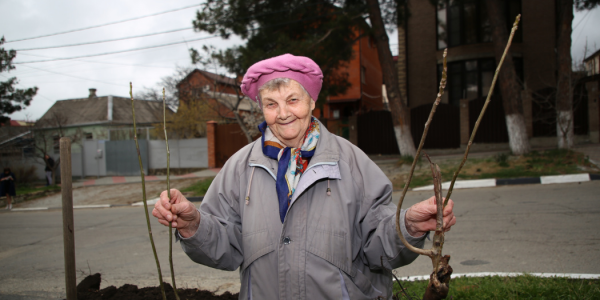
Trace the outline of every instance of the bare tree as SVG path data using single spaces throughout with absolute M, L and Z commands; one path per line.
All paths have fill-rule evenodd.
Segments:
M 514 155 L 522 155 L 530 152 L 530 146 L 525 124 L 521 95 L 522 88 L 519 82 L 517 74 L 513 62 L 512 55 L 506 55 L 505 64 L 499 74 L 499 80 L 500 90 L 502 97 L 507 129 L 509 137 L 509 146 Z M 504 48 L 508 40 L 508 35 L 506 17 L 501 8 L 503 1 L 497 0 L 486 0 L 486 4 L 492 30 L 492 37 L 495 57 L 498 64 L 503 54 Z
M 171 138 L 178 139 L 188 139 L 201 137 L 206 135 L 206 122 L 212 120 L 211 116 L 214 115 L 213 111 L 205 101 L 200 100 L 198 101 L 181 101 L 176 113 L 165 116 L 166 124 L 159 123 L 153 124 L 152 134 L 163 139 L 165 138 L 165 127 Z
M 227 112 L 232 112 L 236 121 L 247 139 L 248 143 L 253 142 L 253 137 L 257 135 L 258 131 L 257 127 L 263 120 L 262 114 L 258 106 L 241 92 L 239 79 L 232 79 L 235 83 L 233 87 L 235 94 L 224 93 L 219 87 L 219 82 L 214 81 L 212 89 L 208 89 L 204 91 L 212 101 L 208 101 L 215 112 L 221 117 L 226 119 L 230 117 Z M 190 49 L 190 55 L 193 63 L 202 65 L 205 68 L 211 69 L 216 74 L 222 67 L 222 62 L 219 61 L 216 49 L 212 46 L 203 46 L 203 54 L 194 49 Z M 241 111 L 242 106 L 246 106 L 243 112 Z M 224 74 L 219 76 L 227 78 Z
M 193 67 L 188 67 L 176 66 L 174 74 L 169 75 L 161 78 L 159 82 L 153 87 L 144 87 L 141 92 L 136 92 L 135 98 L 139 99 L 155 101 L 163 101 L 162 89 L 165 88 L 165 99 L 167 104 L 171 109 L 176 110 L 179 105 L 179 92 L 177 85 L 189 74 L 193 71 Z
M 389 45 L 389 39 L 385 29 L 378 0 L 367 0 L 369 16 L 374 36 L 376 42 L 379 60 L 381 66 L 383 79 L 385 84 L 395 132 L 397 144 L 401 154 L 406 155 L 415 156 L 416 152 L 410 128 L 410 111 L 402 97 L 399 86 L 398 79 Z
M 58 148 L 60 138 L 67 136 L 71 139 L 73 143 L 81 143 L 82 132 L 81 129 L 69 130 L 68 135 L 64 125 L 68 124 L 68 116 L 58 112 L 51 112 L 48 118 L 38 120 L 32 128 L 34 140 L 33 144 L 34 150 L 34 155 L 39 163 L 50 169 L 52 173 L 52 183 L 56 185 L 56 170 L 58 170 L 60 163 L 60 156 L 52 166 L 45 158 L 47 156 L 51 158 Z

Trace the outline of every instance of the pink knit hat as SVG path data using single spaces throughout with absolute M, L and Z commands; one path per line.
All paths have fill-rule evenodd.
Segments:
M 300 83 L 309 94 L 315 102 L 316 101 L 322 86 L 323 78 L 322 72 L 318 65 L 308 57 L 296 56 L 289 54 L 285 54 L 279 56 L 263 60 L 256 63 L 249 68 L 243 78 L 241 86 L 242 92 L 254 101 L 258 103 L 258 91 L 260 87 L 269 81 L 276 78 L 290 78 Z

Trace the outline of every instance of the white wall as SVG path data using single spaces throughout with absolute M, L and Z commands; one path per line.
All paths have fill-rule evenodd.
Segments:
M 175 140 L 169 140 L 170 160 L 170 166 L 172 169 L 179 168 L 208 168 L 207 138 L 199 138 L 197 139 Z M 165 140 L 149 140 L 149 169 L 163 169 L 167 168 L 166 150 Z

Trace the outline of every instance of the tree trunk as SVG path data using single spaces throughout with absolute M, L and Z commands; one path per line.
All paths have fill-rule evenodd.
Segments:
M 385 30 L 378 0 L 367 0 L 369 15 L 376 43 L 380 65 L 381 65 L 383 80 L 385 85 L 393 122 L 396 139 L 401 155 L 415 156 L 416 152 L 410 128 L 410 112 L 400 93 L 398 79 L 389 45 L 389 39 Z
M 530 152 L 530 146 L 527 134 L 523 112 L 521 93 L 522 89 L 518 81 L 518 77 L 513 62 L 512 55 L 509 53 L 506 57 L 499 75 L 499 85 L 503 101 L 503 106 L 505 113 L 510 149 L 514 155 L 522 155 Z M 502 11 L 501 6 L 504 2 L 499 0 L 486 0 L 487 9 L 492 29 L 492 35 L 495 59 L 499 63 L 508 40 L 508 33 L 506 19 L 506 14 Z
M 563 149 L 567 149 L 572 148 L 573 144 L 574 134 L 573 107 L 573 98 L 571 82 L 572 68 L 571 45 L 571 39 L 573 15 L 573 0 L 558 0 L 558 18 L 559 22 L 557 46 L 558 68 L 558 75 L 556 101 L 556 123 L 558 148 Z
M 237 122 L 242 130 L 246 138 L 247 138 L 248 144 L 252 143 L 252 137 L 249 132 L 240 115 L 239 116 L 239 112 L 236 108 L 236 110 L 233 110 L 233 112 Z

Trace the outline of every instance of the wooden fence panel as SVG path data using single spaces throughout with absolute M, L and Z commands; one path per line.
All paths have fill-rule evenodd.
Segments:
M 232 124 L 219 124 L 216 128 L 216 145 L 215 149 L 216 161 L 216 167 L 218 168 L 222 167 L 229 158 L 239 150 L 248 144 L 247 140 L 240 127 L 236 122 Z

